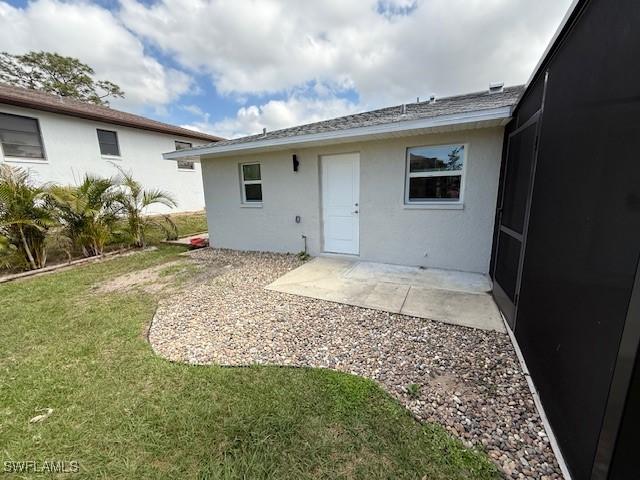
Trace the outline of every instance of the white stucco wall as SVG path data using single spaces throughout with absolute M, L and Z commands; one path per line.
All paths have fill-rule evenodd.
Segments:
M 489 266 L 502 145 L 503 127 L 416 136 L 261 154 L 204 159 L 202 163 L 208 221 L 213 245 L 226 248 L 299 253 L 304 245 L 301 235 L 307 235 L 309 254 L 322 255 L 322 237 L 319 164 L 321 155 L 352 152 L 360 152 L 360 258 L 365 260 L 487 273 Z M 467 150 L 463 209 L 420 208 L 404 204 L 406 148 L 413 146 L 449 144 L 466 143 Z M 263 186 L 263 208 L 248 207 L 241 203 L 239 163 L 256 161 L 261 163 Z M 300 162 L 299 172 L 293 173 L 291 156 L 295 152 Z M 300 224 L 295 223 L 295 215 L 303 217 Z
M 44 144 L 46 161 L 5 158 L 0 147 L 0 162 L 29 169 L 37 181 L 54 182 L 60 184 L 74 184 L 87 173 L 108 176 L 114 175 L 118 172 L 111 162 L 128 171 L 147 188 L 158 188 L 170 192 L 178 202 L 178 207 L 172 211 L 192 211 L 204 209 L 204 200 L 200 165 L 196 162 L 194 171 L 178 170 L 176 161 L 163 160 L 162 153 L 175 150 L 175 140 L 189 142 L 194 146 L 206 144 L 206 141 L 148 131 L 110 124 L 91 121 L 69 116 L 0 104 L 0 112 L 26 116 L 38 119 Z M 100 152 L 96 129 L 103 129 L 117 132 L 121 158 L 103 157 Z M 155 213 L 169 211 L 165 206 L 158 206 L 148 213 Z

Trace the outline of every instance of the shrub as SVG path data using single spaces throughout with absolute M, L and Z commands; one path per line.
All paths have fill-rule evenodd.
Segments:
M 86 257 L 103 254 L 105 246 L 111 238 L 118 219 L 119 206 L 117 200 L 118 194 L 114 180 L 110 178 L 102 178 L 86 174 L 83 180 L 78 186 L 57 186 L 51 188 L 50 197 L 51 205 L 56 211 L 64 233 L 82 253 Z
M 158 189 L 145 190 L 141 183 L 135 180 L 130 173 L 118 168 L 121 173 L 117 183 L 120 189 L 116 200 L 120 208 L 120 214 L 125 218 L 125 233 L 130 242 L 135 246 L 145 248 L 146 244 L 145 234 L 148 229 L 154 226 L 161 229 L 167 238 L 177 238 L 177 227 L 168 215 L 154 216 L 148 216 L 147 211 L 150 206 L 158 204 L 174 208 L 177 204 L 169 193 Z
M 23 169 L 0 164 L 0 236 L 5 238 L 4 243 L 11 245 L 32 270 L 46 266 L 47 252 L 46 238 L 49 231 L 57 225 L 55 216 L 47 204 L 48 185 L 36 186 L 30 178 L 29 172 Z
M 0 164 L 0 266 L 4 267 L 21 265 L 31 269 L 43 268 L 46 264 L 48 248 L 65 251 L 70 260 L 72 246 L 86 256 L 102 255 L 107 244 L 117 237 L 137 247 L 146 247 L 145 233 L 150 227 L 160 228 L 167 239 L 175 239 L 178 235 L 177 227 L 168 215 L 147 216 L 148 207 L 157 204 L 175 208 L 176 203 L 169 193 L 156 189 L 147 190 L 129 174 L 118 168 L 120 175 L 116 178 L 104 178 L 86 174 L 81 183 L 75 186 L 38 185 L 33 182 L 27 170 Z

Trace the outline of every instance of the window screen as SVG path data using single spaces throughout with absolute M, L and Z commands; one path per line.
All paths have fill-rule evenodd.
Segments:
M 188 160 L 180 159 L 178 160 L 177 161 L 177 165 L 178 169 L 183 170 L 195 170 L 194 161 Z
M 5 156 L 12 157 L 18 157 L 38 159 L 44 159 L 44 152 L 38 120 L 33 118 L 14 115 L 10 114 L 0 113 L 0 141 Z
M 117 132 L 113 131 L 104 130 L 98 129 L 97 133 L 100 149 L 101 154 L 103 155 L 120 156 L 119 145 L 118 143 Z

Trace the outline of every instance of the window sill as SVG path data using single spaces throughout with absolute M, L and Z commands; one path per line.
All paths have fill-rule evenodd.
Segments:
M 178 168 L 177 171 L 180 172 L 194 172 L 197 170 L 193 169 L 184 169 Z
M 101 155 L 101 158 L 107 160 L 116 160 L 120 161 L 124 159 L 120 156 L 110 155 Z
M 254 203 L 241 203 L 240 206 L 242 208 L 261 208 L 263 207 L 263 203 L 259 203 L 258 202 Z
M 15 157 L 5 156 L 3 160 L 5 161 L 3 162 L 20 163 L 28 163 L 43 164 L 47 164 L 50 162 L 46 159 L 41 159 L 26 157 Z
M 421 204 L 415 203 L 417 204 L 404 204 L 402 208 L 409 210 L 464 210 L 464 203 L 449 203 L 451 204 L 443 203 L 427 203 Z

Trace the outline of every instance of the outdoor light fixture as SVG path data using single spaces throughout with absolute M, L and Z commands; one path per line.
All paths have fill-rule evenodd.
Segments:
M 293 171 L 296 172 L 298 171 L 299 163 L 298 159 L 296 154 L 293 154 L 292 157 L 293 167 Z

